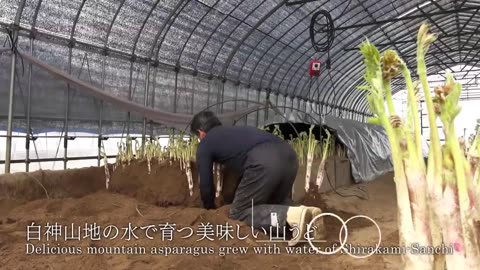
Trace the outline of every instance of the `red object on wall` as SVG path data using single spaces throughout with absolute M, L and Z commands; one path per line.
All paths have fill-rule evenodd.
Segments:
M 309 73 L 311 77 L 315 76 L 319 76 L 320 74 L 320 68 L 321 64 L 319 60 L 313 59 L 315 60 L 311 60 L 309 69 Z

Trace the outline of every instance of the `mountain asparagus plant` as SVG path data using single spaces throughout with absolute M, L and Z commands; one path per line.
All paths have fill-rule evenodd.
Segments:
M 322 149 L 321 160 L 317 173 L 316 184 L 318 191 L 320 191 L 324 178 L 326 170 L 326 161 L 331 151 L 331 147 L 332 143 L 331 134 L 326 128 L 325 130 L 327 134 L 327 137 L 323 139 L 323 143 L 321 149 Z
M 314 125 L 311 125 L 308 136 L 307 147 L 307 163 L 306 172 L 305 187 L 305 191 L 308 192 L 310 188 L 310 183 L 312 167 L 315 153 L 316 153 L 317 140 L 316 140 L 314 135 L 313 132 Z
M 475 225 L 479 217 L 479 184 L 473 171 L 474 167 L 461 151 L 461 144 L 456 136 L 454 121 L 460 110 L 458 103 L 462 86 L 455 81 L 452 74 L 448 74 L 445 85 L 435 88 L 433 97 L 427 79 L 425 59 L 429 46 L 436 40 L 436 36 L 430 32 L 428 24 L 422 24 L 417 35 L 417 71 L 421 84 L 413 82 L 407 65 L 394 50 L 387 50 L 381 54 L 376 47 L 367 40 L 361 46 L 361 52 L 364 58 L 366 86 L 360 88 L 366 90 L 369 107 L 375 116 L 369 120 L 384 127 L 388 137 L 393 159 L 399 220 L 400 245 L 408 247 L 416 243 L 424 247 L 445 245 L 452 248 L 453 253 L 439 254 L 416 254 L 409 252 L 403 255 L 402 269 L 445 269 L 445 263 L 448 270 L 471 269 L 478 269 L 480 264 L 479 230 Z M 420 85 L 423 90 L 427 107 L 430 130 L 430 149 L 427 167 L 423 161 L 420 125 L 419 106 L 417 96 Z M 401 119 L 395 111 L 392 98 L 391 83 L 396 76 L 402 76 L 406 84 L 408 107 L 406 119 Z M 442 121 L 446 143 L 442 146 L 439 139 L 439 133 L 436 122 L 438 118 Z M 474 148 L 470 157 L 480 154 L 479 148 Z

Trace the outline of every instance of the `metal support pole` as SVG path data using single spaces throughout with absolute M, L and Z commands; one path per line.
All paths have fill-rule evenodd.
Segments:
M 68 138 L 69 140 L 68 133 L 68 125 L 69 109 L 70 85 L 71 84 L 67 83 L 67 90 L 65 94 L 65 114 L 64 125 L 65 129 L 64 136 L 64 170 L 68 169 L 67 168 L 68 156 Z M 71 45 L 69 48 L 69 62 L 68 73 L 71 74 L 72 64 L 72 51 L 73 47 Z
M 257 110 L 256 115 L 256 125 L 258 128 L 259 124 L 259 110 Z M 260 100 L 260 95 L 261 95 L 260 91 L 257 91 L 257 101 L 259 104 Z
M 235 92 L 234 108 L 234 111 L 237 111 L 237 102 L 238 96 L 239 86 L 237 86 Z
M 152 95 L 151 104 L 151 108 L 155 108 L 155 101 L 156 83 L 157 73 L 157 69 L 155 66 L 153 74 L 153 84 Z M 154 137 L 153 132 L 153 125 L 154 125 L 153 121 L 150 121 L 150 137 L 152 138 Z
M 129 85 L 129 101 L 133 100 L 132 99 L 132 91 L 133 69 L 134 63 L 132 58 L 131 60 L 130 70 Z M 131 111 L 127 112 L 127 136 L 131 135 L 130 134 L 130 129 Z
M 211 106 L 210 105 L 210 97 L 211 87 L 210 82 L 211 82 L 209 79 L 208 84 L 207 99 L 207 107 Z
M 7 131 L 5 161 L 5 173 L 10 173 L 11 154 L 13 122 L 13 114 L 14 98 L 15 84 L 16 62 L 16 53 L 14 52 L 12 53 L 11 64 L 10 84 L 9 95 L 8 116 L 7 125 Z M 16 15 L 14 23 L 13 36 L 13 42 L 15 43 L 18 38 L 18 28 L 20 21 L 21 15 L 23 11 L 26 1 L 22 0 L 19 4 Z
M 268 120 L 269 104 L 266 107 L 265 105 L 264 121 L 267 121 Z M 266 95 L 266 100 L 267 102 L 270 101 L 270 91 L 268 91 Z
M 222 84 L 221 97 L 221 101 L 220 112 L 223 113 L 224 109 L 224 100 L 225 84 L 226 80 L 222 80 Z
M 246 108 L 248 108 L 249 104 L 249 96 L 251 88 L 247 88 L 247 96 L 246 100 L 247 100 L 246 104 Z M 245 125 L 248 125 L 248 119 L 249 115 L 246 115 L 245 118 Z
M 178 72 L 176 69 L 175 74 L 175 81 L 174 96 L 174 100 L 173 107 L 174 105 L 173 112 L 176 113 L 177 111 L 177 95 L 178 79 Z
M 193 76 L 192 78 L 193 82 L 192 84 L 192 88 L 191 92 L 192 90 L 191 105 L 191 112 L 193 115 L 195 111 L 194 108 L 194 103 L 195 91 L 195 87 L 196 83 L 195 85 L 196 76 Z
M 27 113 L 26 111 L 27 117 L 26 115 L 27 121 L 26 142 L 25 148 L 26 150 L 26 161 L 25 159 L 26 172 L 29 172 L 30 156 L 30 141 L 32 137 L 31 126 L 31 99 L 32 77 L 32 70 L 33 66 L 32 63 L 29 63 L 28 83 L 27 96 Z M 33 38 L 30 38 L 30 53 L 33 57 L 33 44 L 34 46 Z
M 100 162 L 102 157 L 101 154 L 102 150 L 103 130 L 103 100 L 101 100 L 100 103 L 99 124 L 98 148 L 97 162 L 97 166 L 101 167 L 100 166 L 101 162 Z M 102 64 L 101 85 L 103 91 L 105 88 L 105 75 L 106 59 L 106 55 L 103 56 Z
M 215 106 L 216 110 L 216 113 L 219 113 L 220 111 L 220 99 L 221 91 L 220 87 L 217 87 L 216 92 L 216 101 L 217 105 Z
M 284 99 L 284 104 L 283 102 L 284 106 L 284 110 L 283 108 L 284 112 L 285 113 L 286 113 L 287 101 L 287 97 L 285 94 Z
M 7 127 L 6 147 L 5 160 L 5 173 L 10 173 L 11 150 L 12 138 L 12 130 L 13 112 L 15 83 L 16 61 L 16 54 L 12 52 L 11 63 L 10 83 L 9 96 L 8 114 Z M 18 37 L 17 30 L 14 30 L 14 38 Z
M 144 106 L 147 107 L 148 105 L 149 86 L 150 74 L 150 63 L 148 63 L 146 67 L 145 85 L 144 98 Z M 147 118 L 145 117 L 143 118 L 142 137 L 142 152 L 144 152 L 146 140 L 146 134 L 147 122 Z

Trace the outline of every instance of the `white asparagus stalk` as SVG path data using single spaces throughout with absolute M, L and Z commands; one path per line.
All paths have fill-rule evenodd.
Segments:
M 316 183 L 318 191 L 320 191 L 321 186 L 323 182 L 325 173 L 325 168 L 326 160 L 328 156 L 330 150 L 331 140 L 331 135 L 329 131 L 325 130 L 327 134 L 327 138 L 325 139 L 324 140 L 322 147 L 322 157 L 318 170 L 317 174 Z
M 142 159 L 142 155 L 139 143 L 138 141 L 135 141 L 135 158 L 138 160 Z
M 122 143 L 122 144 L 120 145 L 121 149 L 120 164 L 122 165 L 123 168 L 125 166 L 127 162 L 127 158 L 128 154 L 126 150 L 126 145 Z
M 151 174 L 151 159 L 148 158 L 147 160 L 148 174 Z
M 104 168 L 106 179 L 106 188 L 108 191 L 109 187 L 110 177 L 110 173 L 108 168 L 108 164 L 107 162 L 104 166 Z
M 310 187 L 311 170 L 312 168 L 313 158 L 317 141 L 315 139 L 312 133 L 312 132 L 314 125 L 310 126 L 308 141 L 307 161 L 306 175 L 305 184 L 305 191 L 308 192 Z
M 195 160 L 196 148 L 198 141 L 194 140 L 193 141 L 191 137 L 190 139 L 191 139 L 189 143 L 187 145 L 187 149 L 186 147 L 187 153 L 188 167 L 190 183 L 190 195 L 193 196 L 193 185 L 194 187 L 193 180 L 193 176 L 191 168 L 191 161 L 193 161 Z
M 190 196 L 193 196 L 193 178 L 192 174 L 190 161 L 187 161 L 186 164 L 186 171 L 188 184 L 189 186 Z
M 316 185 L 319 192 L 324 179 L 325 169 L 326 160 L 323 157 L 322 159 L 319 166 L 316 181 Z
M 172 166 L 172 164 L 175 158 L 175 139 L 173 135 L 170 135 L 168 147 L 168 154 L 170 166 Z
M 145 147 L 146 156 L 147 160 L 148 174 L 151 174 L 151 160 L 155 155 L 155 151 L 154 147 L 155 145 L 151 143 L 148 143 Z
M 125 146 L 125 150 L 126 156 L 125 154 L 126 160 L 125 160 L 128 166 L 129 164 L 130 166 L 130 158 L 131 154 L 130 156 L 131 144 L 130 138 L 131 137 L 127 136 Z
M 223 185 L 223 179 L 221 171 L 221 164 L 218 164 L 218 163 L 214 165 L 216 173 L 217 178 L 216 193 L 216 197 L 217 199 L 220 195 L 222 191 Z
M 104 164 L 104 169 L 106 180 L 106 188 L 108 191 L 109 187 L 110 177 L 110 172 L 108 166 L 108 161 L 105 149 L 102 143 L 102 153 Z
M 117 143 L 118 153 L 117 151 L 116 161 L 114 166 L 114 170 L 116 170 L 116 169 L 120 164 L 121 166 L 122 152 L 122 148 L 120 143 Z

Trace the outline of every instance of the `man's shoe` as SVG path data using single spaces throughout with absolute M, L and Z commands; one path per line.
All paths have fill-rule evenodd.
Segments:
M 319 240 L 326 240 L 326 230 L 323 217 L 321 217 L 315 218 L 318 216 L 322 214 L 322 210 L 320 208 L 316 207 L 308 207 L 306 208 L 310 211 L 312 218 L 310 220 L 314 222 L 311 224 L 310 231 L 306 231 L 308 232 L 308 236 L 318 241 Z M 307 230 L 308 228 L 308 223 L 307 225 Z
M 290 207 L 287 212 L 287 221 L 288 225 L 292 228 L 293 232 L 292 231 L 293 237 L 288 243 L 289 246 L 295 246 L 299 244 L 304 240 L 307 233 L 307 224 L 311 222 L 312 218 L 312 211 L 303 205 L 298 207 Z

